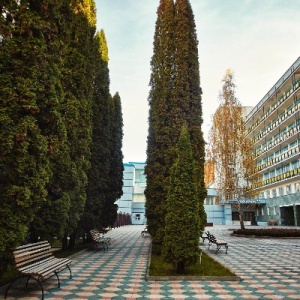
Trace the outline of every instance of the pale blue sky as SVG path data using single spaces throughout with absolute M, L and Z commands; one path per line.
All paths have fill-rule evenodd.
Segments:
M 255 106 L 275 83 L 300 55 L 300 0 L 190 0 L 193 10 L 197 29 L 201 84 L 203 91 L 203 131 L 206 138 L 210 125 L 211 117 L 218 105 L 218 95 L 221 88 L 221 81 L 227 68 L 231 68 L 235 74 L 237 89 L 236 95 L 244 106 Z M 148 99 L 150 72 L 150 61 L 153 51 L 153 41 L 157 8 L 160 0 L 95 0 L 97 9 L 98 30 L 104 29 L 107 40 L 109 52 L 109 63 L 111 86 L 111 93 L 119 92 L 122 100 L 124 127 L 124 135 L 123 146 L 124 162 L 135 161 L 146 161 L 146 145 L 148 126 Z

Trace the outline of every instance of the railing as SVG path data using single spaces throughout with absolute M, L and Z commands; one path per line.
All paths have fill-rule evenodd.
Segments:
M 259 132 L 256 136 L 252 138 L 253 143 L 255 143 L 260 139 L 262 138 L 271 131 L 277 127 L 293 114 L 300 110 L 300 101 L 299 103 L 300 98 L 298 99 L 297 100 L 295 105 L 294 105 L 287 111 L 282 115 L 272 122 L 270 124 L 268 128 L 265 128 Z
M 248 122 L 251 118 L 265 103 L 276 91 L 279 87 L 283 85 L 283 84 L 293 73 L 300 65 L 300 56 L 284 74 L 275 84 L 269 91 L 255 107 L 247 116 L 246 118 L 246 122 Z
M 297 168 L 297 169 L 290 171 L 284 173 L 273 177 L 269 179 L 264 180 L 256 184 L 253 184 L 252 187 L 254 189 L 269 185 L 277 182 L 285 180 L 292 177 L 300 176 L 300 168 Z

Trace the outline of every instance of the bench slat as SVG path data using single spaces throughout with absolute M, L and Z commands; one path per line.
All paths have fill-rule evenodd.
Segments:
M 58 287 L 60 287 L 60 281 L 57 273 L 61 271 L 66 268 L 68 268 L 70 273 L 70 278 L 72 278 L 71 270 L 69 266 L 72 261 L 67 258 L 58 258 L 54 257 L 52 252 L 50 243 L 46 241 L 34 243 L 18 247 L 13 253 L 15 264 L 16 269 L 20 272 L 20 275 L 28 277 L 28 281 L 32 277 L 38 282 L 41 288 L 42 292 L 42 299 L 44 296 L 44 292 L 42 287 L 41 282 L 55 275 L 56 275 L 58 282 Z M 11 286 L 17 279 L 8 286 L 5 292 L 5 298 L 6 298 L 8 291 Z M 34 277 L 37 276 L 37 279 Z

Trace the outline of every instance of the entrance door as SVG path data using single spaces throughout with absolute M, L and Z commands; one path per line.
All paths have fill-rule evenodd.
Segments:
M 288 206 L 284 207 L 280 207 L 281 220 L 281 224 L 284 225 L 291 226 L 295 226 L 295 224 L 294 213 L 293 206 Z
M 132 216 L 132 224 L 135 225 L 140 225 L 144 224 L 144 214 L 142 213 L 133 213 Z

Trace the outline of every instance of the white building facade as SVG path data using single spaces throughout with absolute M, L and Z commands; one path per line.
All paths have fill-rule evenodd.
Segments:
M 131 224 L 135 225 L 142 224 L 146 224 L 145 209 L 145 204 L 146 200 L 145 198 L 144 191 L 146 187 L 146 178 L 144 174 L 145 163 L 136 162 L 123 163 L 124 168 L 123 175 L 123 195 L 116 203 L 118 206 L 118 213 L 130 214 L 131 220 Z
M 257 165 L 257 170 L 262 174 L 262 182 L 254 187 L 260 191 L 260 198 L 266 199 L 266 205 L 259 208 L 256 212 L 257 221 L 292 226 L 300 226 L 300 56 L 263 98 L 246 117 L 246 127 L 248 131 L 248 137 L 254 141 L 254 151 L 258 160 Z

